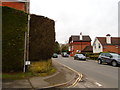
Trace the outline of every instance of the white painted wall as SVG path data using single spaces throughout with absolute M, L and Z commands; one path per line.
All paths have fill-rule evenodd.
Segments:
M 103 46 L 102 45 L 96 37 L 95 40 L 93 44 L 93 53 L 98 53 L 103 52 Z M 96 44 L 96 49 L 95 47 Z M 100 49 L 99 47 L 100 44 Z

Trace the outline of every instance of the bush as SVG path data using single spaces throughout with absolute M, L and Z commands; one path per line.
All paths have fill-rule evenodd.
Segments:
M 21 11 L 7 7 L 2 7 L 2 68 L 3 72 L 18 71 L 22 71 L 23 66 L 24 54 L 24 34 L 26 30 L 27 32 L 27 17 L 28 15 L 22 11 Z
M 89 58 L 93 60 L 97 60 L 99 55 L 90 55 L 90 57 Z
M 55 25 L 54 21 L 48 18 L 43 16 L 31 15 L 30 26 L 30 60 L 33 61 L 46 60 L 51 58 L 54 52 L 55 38 L 55 30 L 54 25 Z
M 85 53 L 85 56 L 90 59 L 95 60 L 97 60 L 99 55 L 99 53 Z

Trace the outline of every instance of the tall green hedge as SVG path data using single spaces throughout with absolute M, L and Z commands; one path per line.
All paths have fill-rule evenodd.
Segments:
M 2 7 L 2 71 L 5 72 L 22 71 L 24 58 L 24 34 L 26 30 L 27 32 L 27 17 L 28 15 L 22 11 L 21 11 L 7 7 Z
M 30 50 L 29 57 L 30 55 L 30 60 L 34 61 L 45 60 L 50 59 L 52 56 L 54 51 L 55 39 L 55 27 L 54 29 L 55 24 L 54 21 L 48 18 L 43 16 L 31 15 L 30 26 Z

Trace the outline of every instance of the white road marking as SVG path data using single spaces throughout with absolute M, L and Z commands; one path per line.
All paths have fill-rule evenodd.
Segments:
M 78 77 L 75 81 L 75 82 L 71 84 L 72 85 L 67 87 L 67 88 L 74 87 L 79 83 L 76 82 L 78 82 L 82 79 L 83 75 L 84 74 L 81 74 L 75 70 L 66 65 L 61 63 L 57 61 L 56 62 L 71 70 L 75 72 L 76 74 L 77 72 Z
M 100 87 L 102 86 L 100 83 L 96 82 L 94 83 Z

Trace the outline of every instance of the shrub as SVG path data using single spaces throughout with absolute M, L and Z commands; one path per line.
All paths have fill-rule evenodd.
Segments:
M 24 53 L 24 34 L 26 30 L 27 32 L 27 14 L 22 11 L 21 11 L 7 7 L 2 7 L 2 68 L 3 72 L 18 71 L 22 71 L 23 65 L 24 55 L 23 57 Z
M 51 58 L 54 52 L 55 38 L 55 30 L 54 25 L 55 25 L 54 21 L 48 18 L 43 16 L 31 15 L 30 26 L 30 60 L 33 61 L 46 60 Z
M 94 60 L 98 60 L 97 59 L 99 55 L 99 53 L 85 53 L 85 56 L 90 59 Z

